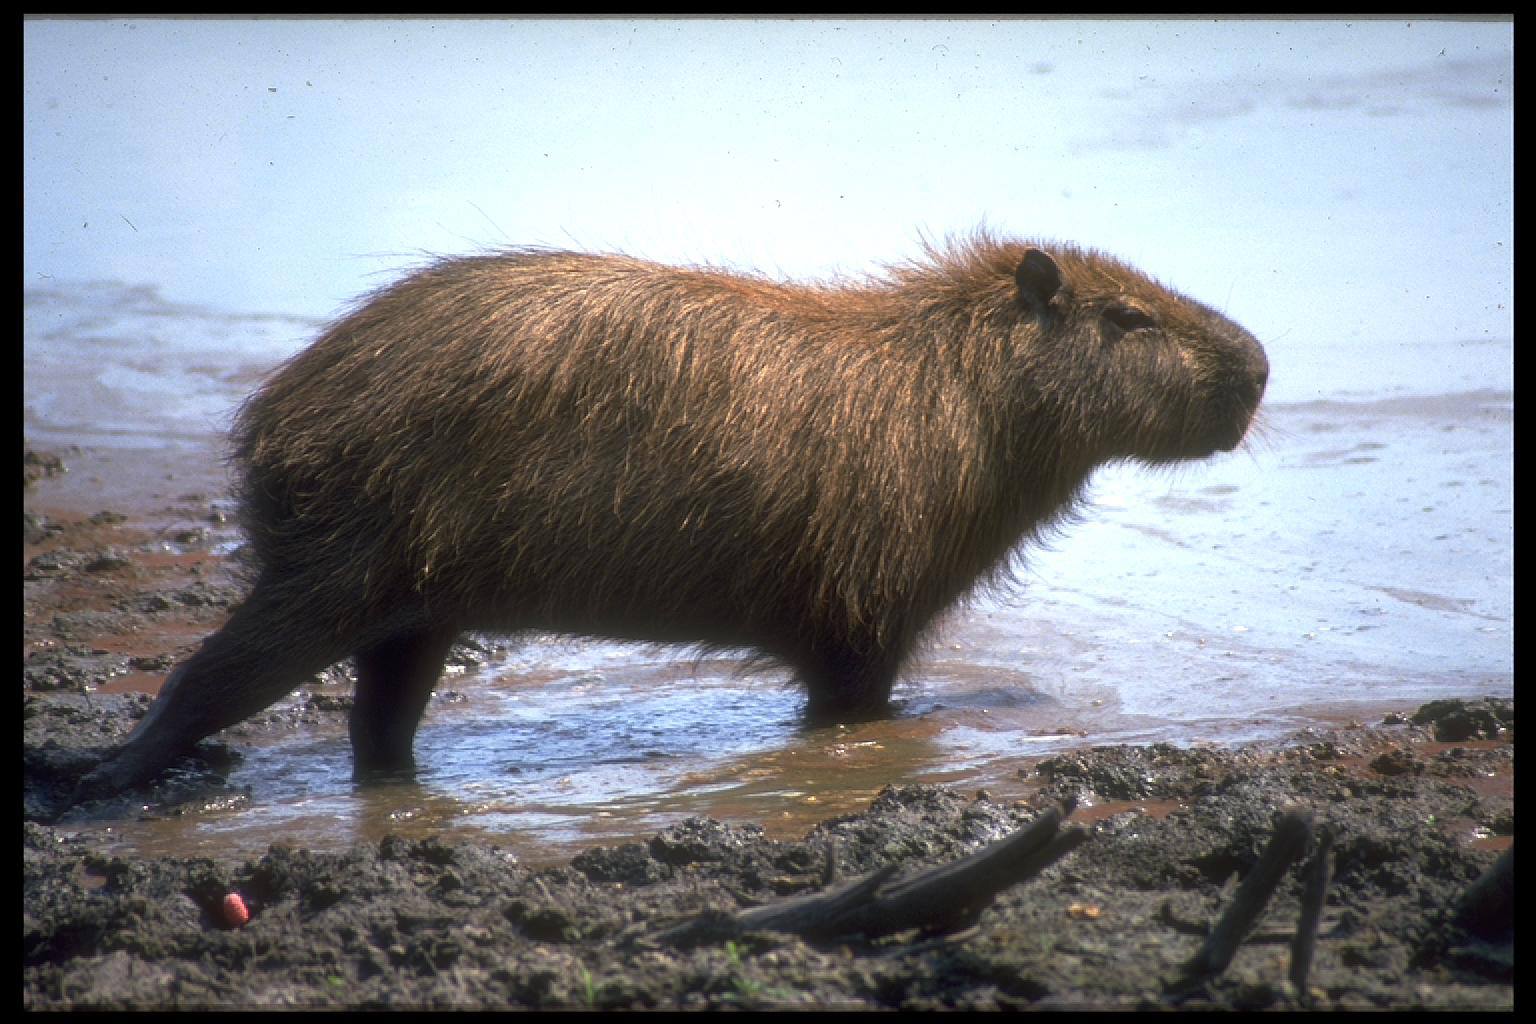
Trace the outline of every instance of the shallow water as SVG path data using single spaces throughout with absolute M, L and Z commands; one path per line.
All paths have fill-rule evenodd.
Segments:
M 883 785 L 914 781 L 947 782 L 1009 795 L 1026 760 L 1083 744 L 1244 742 L 1448 695 L 1512 694 L 1512 386 L 1508 341 L 1432 346 L 1316 353 L 1318 365 L 1345 358 L 1358 367 L 1328 396 L 1298 402 L 1281 366 L 1259 432 L 1242 452 L 1172 472 L 1109 466 L 1095 477 L 1082 519 L 1018 565 L 1017 581 L 955 613 L 899 690 L 897 715 L 881 722 L 806 731 L 799 723 L 800 697 L 779 673 L 742 673 L 740 661 L 676 650 L 546 637 L 496 646 L 485 665 L 446 677 L 416 743 L 422 771 L 416 784 L 354 789 L 343 726 L 300 733 L 250 752 L 230 780 L 253 791 L 250 805 L 190 818 L 114 825 L 123 845 L 154 853 L 258 852 L 277 839 L 322 848 L 389 833 L 480 832 L 539 858 L 584 843 L 633 839 L 693 813 L 764 824 L 787 835 L 865 803 Z M 150 290 L 101 285 L 26 293 L 25 420 L 28 442 L 44 448 L 80 444 L 99 456 L 97 472 L 59 482 L 52 493 L 89 510 L 155 501 L 163 488 L 154 473 L 113 473 L 112 465 L 174 467 L 178 489 L 220 486 L 216 441 L 234 405 L 261 375 L 315 331 L 304 318 L 240 316 L 171 305 Z

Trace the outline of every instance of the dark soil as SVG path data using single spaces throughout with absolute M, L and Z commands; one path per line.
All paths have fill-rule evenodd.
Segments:
M 557 866 L 528 865 L 490 842 L 390 839 L 329 854 L 277 845 L 256 860 L 152 859 L 108 853 L 89 829 L 58 823 L 74 778 L 127 732 L 165 669 L 219 621 L 242 591 L 230 560 L 209 552 L 229 531 L 215 502 L 194 493 L 155 518 L 27 508 L 24 524 L 24 650 L 23 1005 L 29 1009 L 359 1008 L 914 1009 L 1192 1008 L 1221 1009 L 1513 1009 L 1513 875 L 1468 890 L 1504 855 L 1513 871 L 1513 701 L 1487 698 L 1435 703 L 1376 724 L 1305 734 L 1278 748 L 1107 747 L 1086 750 L 1023 767 L 1038 796 L 1014 803 L 925 785 L 885 790 L 864 814 L 825 821 L 796 842 L 768 839 L 759 828 L 691 818 L 641 843 L 592 848 Z M 901 874 L 958 858 L 1023 826 L 1059 799 L 1077 805 L 1069 821 L 1092 829 L 1091 839 L 1035 878 L 1005 890 L 969 929 L 957 934 L 847 935 L 824 941 L 730 928 L 730 912 L 823 889 L 829 859 L 840 883 L 893 864 Z M 1300 989 L 1288 979 L 1302 891 L 1302 864 L 1293 865 L 1230 965 L 1214 977 L 1178 982 L 1289 806 L 1305 808 L 1332 837 L 1332 873 L 1310 974 Z M 133 800 L 198 809 L 239 754 L 238 738 L 206 743 L 152 789 L 97 814 L 123 813 Z M 27 481 L 65 471 L 69 459 L 27 454 Z M 250 920 L 234 925 L 224 907 L 230 893 L 242 899 Z M 278 715 L 253 728 L 292 727 Z

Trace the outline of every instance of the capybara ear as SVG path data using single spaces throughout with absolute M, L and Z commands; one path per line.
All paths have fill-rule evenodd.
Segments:
M 1059 267 L 1049 254 L 1039 249 L 1031 248 L 1025 254 L 1015 271 L 1015 279 L 1022 303 L 1033 308 L 1043 309 L 1061 288 L 1062 282 Z

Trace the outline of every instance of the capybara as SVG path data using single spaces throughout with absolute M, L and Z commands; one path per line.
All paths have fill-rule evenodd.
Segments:
M 270 705 L 313 673 L 351 655 L 357 680 L 350 726 L 355 768 L 361 776 L 412 768 L 414 734 L 452 642 L 464 632 L 544 631 L 744 650 L 790 668 L 806 690 L 811 720 L 879 715 L 904 664 L 938 615 L 1006 566 L 1011 550 L 1067 516 L 1093 468 L 1123 458 L 1163 464 L 1232 449 L 1243 439 L 1267 383 L 1263 348 L 1238 324 L 1109 257 L 1077 246 L 1001 240 L 979 232 L 869 280 L 803 286 L 709 269 L 677 269 L 629 257 L 528 249 L 442 261 L 377 292 L 274 374 L 241 409 L 232 435 L 244 525 L 257 569 L 250 595 L 171 677 L 125 745 L 84 780 L 84 793 L 118 789 L 150 777 L 199 740 Z

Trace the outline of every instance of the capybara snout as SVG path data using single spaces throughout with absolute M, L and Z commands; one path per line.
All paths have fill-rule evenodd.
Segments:
M 281 698 L 308 675 L 350 655 L 358 667 L 351 736 L 358 770 L 409 768 L 416 726 L 453 640 L 463 632 L 540 630 L 740 649 L 787 666 L 806 690 L 813 717 L 878 715 L 909 656 L 939 614 L 1002 570 L 1012 549 L 1063 519 L 1095 466 L 1126 457 L 1158 463 L 1203 457 L 1239 444 L 1263 395 L 1268 367 L 1260 345 L 1238 325 L 1108 256 L 1071 246 L 1000 240 L 981 233 L 868 280 L 810 285 L 611 256 L 527 249 L 439 262 L 372 296 L 274 374 L 243 406 L 232 439 L 245 527 L 258 569 L 249 598 L 183 665 L 126 746 L 92 775 L 92 786 L 114 788 L 146 778 L 191 744 Z

